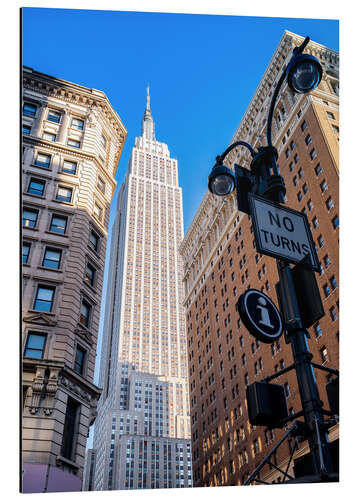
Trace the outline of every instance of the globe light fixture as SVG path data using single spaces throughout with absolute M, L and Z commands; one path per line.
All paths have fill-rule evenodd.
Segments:
M 286 76 L 290 87 L 294 92 L 303 94 L 311 91 L 317 87 L 321 80 L 322 76 L 322 68 L 318 60 L 314 57 L 308 54 L 298 54 L 293 57 L 288 66 L 286 72 Z
M 211 193 L 217 196 L 226 196 L 233 192 L 235 188 L 235 178 L 232 171 L 227 167 L 222 164 L 216 164 L 213 168 L 209 176 L 208 181 L 208 187 Z

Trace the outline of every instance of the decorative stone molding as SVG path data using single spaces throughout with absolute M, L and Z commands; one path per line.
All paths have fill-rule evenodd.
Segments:
M 87 402 L 91 402 L 91 398 L 87 391 L 82 389 L 79 385 L 74 382 L 63 376 L 61 376 L 60 379 L 59 383 L 65 387 L 67 389 L 73 394 L 76 396 L 78 396 Z
M 74 333 L 84 339 L 88 344 L 92 345 L 93 343 L 93 337 L 90 331 L 85 329 L 80 325 L 78 325 L 78 326 L 74 331 Z
M 44 412 L 46 416 L 52 415 L 54 398 L 57 392 L 59 375 L 61 368 L 50 368 L 50 374 L 46 386 L 46 394 L 45 399 L 43 405 Z
M 40 400 L 45 384 L 45 373 L 46 367 L 42 366 L 38 366 L 36 370 L 36 375 L 31 386 L 32 392 L 31 404 L 29 405 L 31 414 L 36 414 L 39 408 Z
M 23 321 L 26 323 L 30 323 L 47 326 L 54 326 L 57 324 L 57 320 L 50 316 L 45 313 L 41 312 L 42 313 L 31 313 L 26 316 L 23 317 Z

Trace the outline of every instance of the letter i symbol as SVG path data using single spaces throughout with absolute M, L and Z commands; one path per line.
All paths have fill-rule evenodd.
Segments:
M 261 318 L 258 322 L 270 328 L 274 328 L 274 326 L 270 322 L 269 312 L 267 308 L 263 306 L 266 306 L 267 302 L 263 297 L 259 297 L 258 302 L 261 305 L 257 305 L 257 309 L 260 309 Z

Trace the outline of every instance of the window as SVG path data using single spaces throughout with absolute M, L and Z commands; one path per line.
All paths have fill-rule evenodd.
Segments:
M 335 125 L 332 125 L 332 130 L 333 128 L 334 133 L 338 134 L 339 132 L 339 127 Z
M 337 286 L 337 281 L 333 275 L 330 279 L 330 283 L 332 288 L 332 290 L 335 290 L 336 289 L 338 285 Z
M 327 269 L 331 263 L 331 262 L 328 255 L 325 255 L 323 259 L 324 263 L 324 264 L 326 268 Z
M 291 162 L 289 165 L 289 171 L 291 172 L 293 169 L 294 168 L 294 164 Z
M 311 211 L 313 207 L 313 204 L 311 200 L 312 199 L 308 200 L 307 204 L 309 211 Z
M 42 264 L 42 266 L 53 269 L 59 269 L 61 260 L 62 252 L 61 250 L 46 247 L 44 256 Z
M 96 271 L 94 267 L 88 262 L 87 263 L 85 271 L 85 282 L 90 285 L 93 286 L 94 286 L 95 281 L 95 277 Z
M 50 225 L 50 231 L 53 232 L 60 234 L 65 234 L 67 225 L 67 217 L 64 217 L 56 215 L 52 215 L 52 217 Z
M 303 176 L 303 171 L 301 167 L 298 172 L 299 179 L 300 178 L 304 177 Z
M 44 192 L 45 185 L 45 181 L 33 178 L 31 178 L 30 181 L 28 188 L 27 193 L 36 195 L 37 196 L 43 196 Z
M 305 183 L 302 188 L 305 195 L 308 191 L 308 187 L 306 183 Z
M 98 177 L 97 186 L 100 191 L 104 194 L 105 194 L 105 183 L 102 178 Z
M 74 148 L 80 148 L 80 141 L 69 138 L 67 141 L 67 145 Z
M 329 287 L 328 284 L 325 284 L 323 287 L 323 289 L 325 297 L 328 297 L 329 296 L 331 292 Z
M 63 437 L 61 451 L 62 456 L 70 460 L 73 458 L 73 452 L 75 448 L 76 444 L 75 434 L 78 423 L 77 422 L 77 416 L 80 408 L 80 404 L 76 402 L 76 401 L 69 397 L 67 403 L 66 413 L 65 417 Z
M 78 130 L 83 130 L 84 126 L 84 121 L 81 119 L 76 118 L 72 118 L 71 127 L 74 128 Z
M 334 229 L 337 229 L 339 226 L 339 218 L 340 217 L 336 216 L 332 219 L 332 224 Z
M 90 321 L 91 305 L 87 302 L 84 300 L 82 300 L 82 302 L 80 310 L 80 323 L 87 327 L 89 326 Z
M 299 158 L 298 154 L 295 154 L 294 159 L 295 164 L 297 164 L 299 160 Z
M 327 114 L 328 118 L 334 120 L 335 118 L 333 113 L 329 112 L 327 112 Z
M 51 133 L 47 132 L 44 132 L 43 135 L 43 139 L 53 142 L 55 142 L 56 138 L 56 134 Z
M 329 310 L 332 321 L 336 321 L 337 317 L 337 311 L 335 307 L 333 306 Z
M 288 148 L 285 152 L 286 159 L 287 157 L 288 159 L 290 155 L 290 151 Z
M 43 358 L 45 343 L 46 339 L 46 335 L 44 334 L 30 332 L 28 335 L 25 349 L 24 353 L 24 357 L 28 357 L 32 358 L 41 359 Z
M 94 206 L 94 215 L 97 219 L 101 221 L 102 220 L 103 210 L 95 201 Z
M 288 383 L 285 383 L 284 386 L 285 396 L 288 397 L 289 397 L 290 393 L 290 388 Z
M 59 186 L 57 191 L 56 198 L 57 201 L 68 202 L 68 203 L 71 202 L 72 196 L 72 188 L 67 188 L 60 186 Z
M 22 129 L 23 134 L 27 134 L 26 135 L 30 134 L 31 130 L 31 127 L 26 125 L 24 125 L 23 124 Z
M 23 114 L 27 116 L 31 116 L 34 117 L 36 114 L 37 106 L 33 104 L 29 103 L 24 103 L 23 108 Z
M 309 145 L 310 144 L 312 140 L 310 134 L 309 134 L 305 137 L 305 141 L 306 145 Z
M 319 323 L 318 323 L 314 326 L 314 330 L 316 338 L 318 338 L 321 334 L 322 336 L 322 331 L 321 327 Z
M 320 354 L 322 362 L 324 363 L 328 361 L 328 352 L 326 346 L 323 346 L 320 350 Z
M 49 168 L 51 160 L 51 156 L 46 154 L 42 153 L 39 152 L 36 157 L 35 163 L 33 163 L 37 166 L 43 167 L 45 168 Z
M 302 125 L 301 123 L 301 130 L 304 131 L 307 127 L 306 121 L 303 121 Z
M 102 149 L 106 149 L 107 145 L 107 140 L 104 134 L 102 134 L 101 137 L 101 146 L 104 148 Z
M 78 373 L 83 375 L 85 357 L 86 351 L 82 348 L 79 346 L 77 346 L 76 351 L 74 367 L 74 370 Z
M 317 176 L 322 172 L 322 166 L 321 168 L 320 163 L 318 163 L 314 170 L 315 170 L 316 177 Z
M 72 161 L 66 160 L 64 160 L 62 170 L 62 172 L 67 173 L 72 175 L 76 175 L 77 171 L 77 163 Z
M 53 304 L 54 295 L 55 289 L 52 287 L 41 285 L 39 285 L 37 291 L 33 309 L 46 312 L 51 312 Z
M 28 262 L 31 245 L 31 244 L 27 242 L 23 242 L 22 247 L 22 263 L 25 264 Z
M 295 149 L 295 145 L 294 141 L 291 141 L 290 146 L 291 150 L 294 150 Z
M 320 248 L 322 248 L 324 245 L 324 241 L 321 235 L 318 237 L 318 243 Z
M 38 218 L 38 213 L 40 213 L 36 210 L 27 209 L 23 209 L 23 211 L 22 222 L 24 227 L 28 227 L 32 228 L 36 227 L 37 222 Z
M 326 206 L 329 212 L 334 206 L 334 203 L 331 197 L 329 197 L 326 201 Z
M 326 191 L 328 188 L 328 186 L 326 180 L 323 180 L 321 184 L 320 183 L 320 188 L 322 193 Z
M 294 186 L 297 186 L 298 182 L 297 178 L 295 175 L 293 178 L 293 182 Z
M 315 216 L 312 220 L 312 221 L 314 228 L 316 228 L 320 225 L 319 224 L 317 217 Z
M 309 155 L 310 153 L 310 157 L 312 161 L 315 157 L 316 159 L 317 154 L 315 148 L 314 148 L 310 151 Z
M 297 194 L 298 201 L 301 201 L 302 199 L 302 194 L 300 190 Z
M 60 112 L 53 110 L 49 109 L 51 110 L 48 111 L 47 120 L 55 123 L 59 123 L 60 122 L 61 114 Z

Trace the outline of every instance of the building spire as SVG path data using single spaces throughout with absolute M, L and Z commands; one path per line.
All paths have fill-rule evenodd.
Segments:
M 150 92 L 149 83 L 147 86 L 146 105 L 146 107 L 142 121 L 142 137 L 143 137 L 151 141 L 155 141 L 154 126 L 154 122 L 151 111 L 150 104 Z

